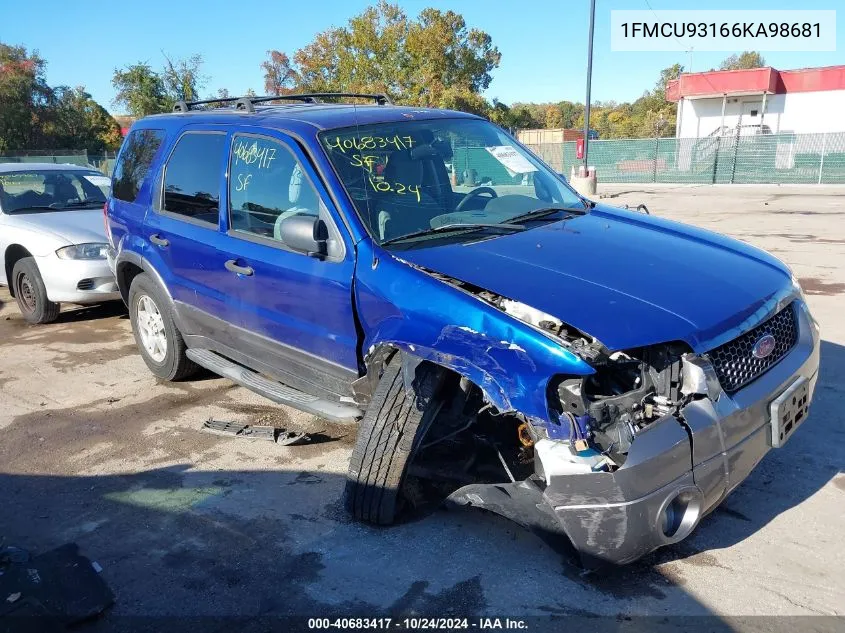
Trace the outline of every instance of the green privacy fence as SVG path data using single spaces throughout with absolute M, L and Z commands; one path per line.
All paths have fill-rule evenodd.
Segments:
M 90 154 L 85 150 L 24 150 L 20 151 L 0 153 L 0 163 L 40 163 L 69 164 L 92 167 L 107 175 L 111 175 L 115 160 L 116 152 L 108 152 L 104 154 Z
M 599 182 L 622 183 L 700 183 L 707 184 L 746 183 L 845 184 L 845 132 L 837 133 L 759 135 L 710 137 L 696 139 L 682 138 L 595 140 L 589 142 L 589 164 L 596 167 Z M 530 145 L 530 149 L 559 172 L 569 175 L 572 167 L 583 163 L 576 159 L 576 142 Z

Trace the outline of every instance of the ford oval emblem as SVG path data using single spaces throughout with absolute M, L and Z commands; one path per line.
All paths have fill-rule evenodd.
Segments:
M 756 358 L 761 360 L 766 358 L 773 352 L 776 345 L 776 340 L 774 336 L 770 334 L 765 334 L 755 342 L 752 348 L 752 355 Z

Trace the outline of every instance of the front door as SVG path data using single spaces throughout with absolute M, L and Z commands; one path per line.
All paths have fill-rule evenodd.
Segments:
M 340 219 L 309 160 L 294 140 L 283 134 L 260 135 L 245 131 L 233 133 L 229 143 L 228 192 L 223 251 L 229 279 L 224 288 L 239 300 L 238 324 L 243 329 L 237 343 L 255 359 L 272 370 L 282 380 L 307 391 L 340 395 L 348 394 L 351 381 L 358 377 L 357 350 L 358 339 L 352 307 L 352 282 L 354 274 L 354 250 L 344 243 Z M 329 229 L 328 256 L 322 259 L 289 248 L 282 239 L 281 222 L 293 215 L 320 217 Z
M 744 102 L 742 105 L 742 113 L 740 122 L 741 130 L 745 127 L 745 130 L 752 130 L 755 128 L 746 128 L 746 126 L 760 125 L 762 117 L 762 102 Z M 745 134 L 740 135 L 746 135 L 750 132 L 746 131 Z

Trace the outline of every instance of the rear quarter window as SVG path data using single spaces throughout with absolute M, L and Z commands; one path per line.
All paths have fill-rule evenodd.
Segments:
M 125 141 L 115 166 L 112 182 L 112 196 L 118 199 L 129 202 L 135 202 L 141 187 L 148 175 L 152 164 L 162 145 L 165 135 L 164 130 L 154 129 L 140 129 L 130 132 Z

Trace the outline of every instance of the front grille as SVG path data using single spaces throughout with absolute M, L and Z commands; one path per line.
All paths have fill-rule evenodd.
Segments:
M 77 290 L 90 290 L 94 287 L 94 283 L 95 283 L 94 279 L 84 279 L 79 281 L 77 285 Z
M 798 339 L 798 326 L 794 303 L 786 307 L 763 323 L 735 339 L 712 350 L 708 354 L 723 389 L 727 392 L 734 392 L 757 378 L 774 365 L 793 348 Z M 775 347 L 769 355 L 762 359 L 754 357 L 752 350 L 757 342 L 766 334 L 771 334 L 775 340 Z

